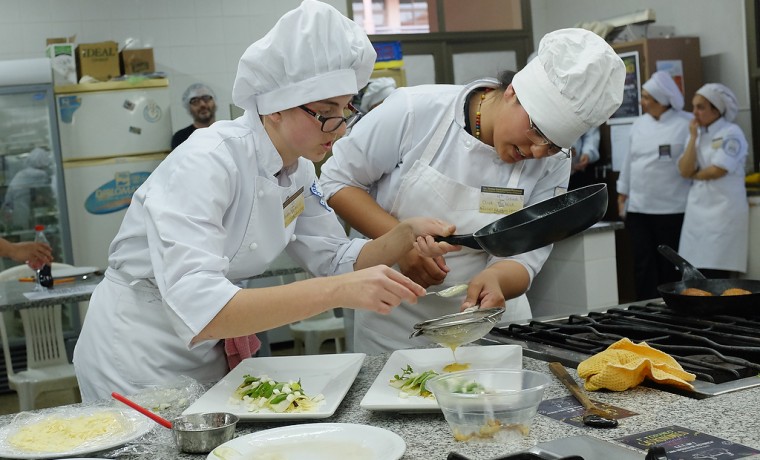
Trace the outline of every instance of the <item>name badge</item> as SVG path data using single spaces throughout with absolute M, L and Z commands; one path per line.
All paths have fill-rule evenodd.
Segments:
M 711 146 L 714 149 L 720 149 L 722 146 L 723 142 L 723 138 L 721 136 L 720 138 L 716 138 L 712 139 Z
M 499 187 L 481 186 L 479 211 L 482 213 L 488 213 L 506 215 L 516 212 L 524 207 L 524 190 L 517 188 L 505 188 Z
M 660 159 L 667 158 L 671 158 L 671 146 L 669 145 L 660 145 L 659 148 L 659 157 Z
M 304 187 L 302 186 L 298 191 L 289 197 L 287 199 L 283 204 L 284 216 L 284 226 L 287 227 L 305 210 Z

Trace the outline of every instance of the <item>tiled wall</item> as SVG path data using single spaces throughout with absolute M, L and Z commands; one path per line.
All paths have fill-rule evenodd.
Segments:
M 187 126 L 192 121 L 181 105 L 181 94 L 189 84 L 200 81 L 210 85 L 217 94 L 218 104 L 217 119 L 229 119 L 230 95 L 239 58 L 248 46 L 267 32 L 281 15 L 300 4 L 300 0 L 0 0 L 0 60 L 44 57 L 46 38 L 76 36 L 79 44 L 111 40 L 119 42 L 121 46 L 130 38 L 140 41 L 141 45 L 153 47 L 157 70 L 166 72 L 170 79 L 174 130 Z M 342 12 L 346 12 L 346 0 L 326 0 Z

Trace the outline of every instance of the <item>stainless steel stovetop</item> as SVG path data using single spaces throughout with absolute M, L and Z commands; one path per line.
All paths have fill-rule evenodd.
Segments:
M 581 315 L 535 318 L 528 323 L 514 324 L 507 327 L 496 328 L 479 342 L 483 344 L 521 344 L 525 356 L 544 361 L 558 361 L 569 367 L 577 368 L 579 363 L 623 337 L 627 337 L 635 342 L 645 341 L 650 345 L 672 355 L 686 370 L 697 374 L 693 392 L 681 391 L 670 386 L 652 386 L 699 399 L 760 386 L 760 318 L 738 318 L 718 316 L 710 318 L 687 318 L 672 314 L 662 302 L 658 299 L 654 302 L 638 302 L 600 309 Z M 715 371 L 718 377 L 709 373 Z

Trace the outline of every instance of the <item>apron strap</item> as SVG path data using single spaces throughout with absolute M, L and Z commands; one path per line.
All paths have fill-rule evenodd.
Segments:
M 419 160 L 422 164 L 429 165 L 432 160 L 439 149 L 444 139 L 447 132 L 455 118 L 456 103 L 454 103 L 444 116 L 442 120 L 439 123 L 435 132 Z

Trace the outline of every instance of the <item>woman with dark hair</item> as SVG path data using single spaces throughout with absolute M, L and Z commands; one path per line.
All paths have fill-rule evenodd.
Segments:
M 368 237 L 382 236 L 403 218 L 413 215 L 435 216 L 457 225 L 457 233 L 471 233 L 508 214 L 566 191 L 570 172 L 569 148 L 585 132 L 607 120 L 622 100 L 625 69 L 621 60 L 606 42 L 593 33 L 580 29 L 566 29 L 549 33 L 540 43 L 538 54 L 519 73 L 504 72 L 498 80 L 484 79 L 465 85 L 425 85 L 397 89 L 357 124 L 349 135 L 335 143 L 332 157 L 323 166 L 320 180 L 328 202 L 349 225 Z M 466 248 L 434 259 L 424 260 L 417 251 L 409 251 L 398 263 L 399 270 L 423 286 L 441 288 L 468 283 L 467 296 L 445 299 L 438 296 L 425 296 L 415 305 L 403 304 L 387 317 L 355 311 L 354 344 L 357 351 L 373 353 L 426 344 L 425 338 L 411 340 L 407 337 L 414 323 L 478 304 L 485 308 L 506 305 L 505 322 L 529 318 L 532 312 L 524 294 L 550 253 L 551 246 L 508 258 L 492 257 L 483 251 Z

